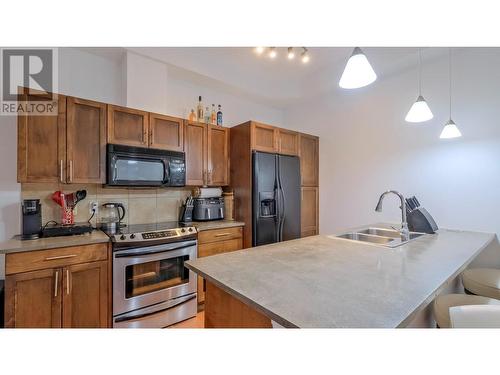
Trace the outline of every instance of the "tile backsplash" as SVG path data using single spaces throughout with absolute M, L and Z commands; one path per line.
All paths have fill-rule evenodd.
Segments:
M 36 183 L 23 183 L 21 187 L 22 199 L 40 199 L 42 206 L 42 220 L 43 224 L 51 220 L 61 222 L 61 208 L 51 199 L 52 193 L 59 190 L 65 193 L 70 193 L 79 190 L 87 189 L 87 195 L 85 199 L 79 202 L 75 210 L 75 222 L 86 222 L 90 217 L 89 208 L 91 200 L 98 202 L 99 207 L 98 214 L 91 221 L 94 226 L 101 220 L 102 204 L 109 202 L 119 202 L 125 206 L 126 212 L 124 223 L 129 224 L 151 223 L 178 220 L 180 206 L 191 192 L 190 188 L 110 188 L 95 184 L 58 184 Z

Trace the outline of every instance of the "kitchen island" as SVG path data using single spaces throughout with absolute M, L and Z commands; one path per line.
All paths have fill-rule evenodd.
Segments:
M 495 234 L 441 229 L 436 234 L 426 235 L 395 248 L 390 248 L 346 240 L 327 235 L 315 236 L 208 257 L 187 262 L 187 267 L 207 280 L 207 288 L 205 310 L 205 327 L 271 327 L 271 321 L 285 327 L 312 328 L 384 328 L 409 326 L 416 315 L 424 309 L 487 247 L 496 246 L 497 240 Z

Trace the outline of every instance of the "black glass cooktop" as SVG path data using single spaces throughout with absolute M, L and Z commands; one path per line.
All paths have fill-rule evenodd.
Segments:
M 188 226 L 191 224 L 174 221 L 169 222 L 165 222 L 145 224 L 134 224 L 125 226 L 114 232 L 105 231 L 108 235 L 121 234 L 127 234 L 147 232 L 172 229 Z

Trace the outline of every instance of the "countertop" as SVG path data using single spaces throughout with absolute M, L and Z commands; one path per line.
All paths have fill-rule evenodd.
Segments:
M 21 240 L 18 236 L 6 241 L 0 242 L 0 254 L 5 254 L 29 251 L 41 250 L 64 247 L 89 245 L 87 244 L 104 243 L 109 242 L 109 237 L 100 230 L 95 230 L 91 233 L 76 235 L 44 238 L 33 240 Z
M 89 234 L 66 236 L 46 238 L 31 240 L 21 240 L 19 236 L 16 236 L 9 240 L 0 242 L 0 254 L 6 254 L 18 252 L 41 250 L 63 247 L 80 246 L 89 244 L 109 242 L 109 237 L 100 230 L 95 230 Z M 191 223 L 200 231 L 243 226 L 245 223 L 231 220 L 218 220 L 220 221 L 196 222 Z
M 349 328 L 366 327 L 376 328 L 403 327 L 445 287 L 447 282 L 453 279 L 490 243 L 497 240 L 495 234 L 441 229 L 436 234 L 424 236 L 396 248 L 388 248 L 345 240 L 326 235 L 321 235 L 206 257 L 187 262 L 187 267 L 230 294 L 285 327 L 324 328 L 345 327 Z

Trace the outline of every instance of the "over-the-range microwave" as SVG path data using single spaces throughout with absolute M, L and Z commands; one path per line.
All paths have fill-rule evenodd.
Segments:
M 107 147 L 107 178 L 106 185 L 113 186 L 157 186 L 174 187 L 185 186 L 185 154 L 182 152 L 169 151 L 157 149 L 108 144 Z

